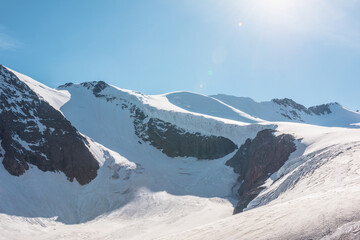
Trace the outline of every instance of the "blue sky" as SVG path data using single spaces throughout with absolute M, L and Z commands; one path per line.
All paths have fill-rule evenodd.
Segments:
M 307 106 L 336 101 L 353 110 L 359 109 L 360 71 L 360 0 L 257 0 L 247 1 L 224 0 L 220 1 L 208 0 L 133 0 L 129 1 L 83 0 L 40 1 L 0 0 L 0 63 L 29 76 L 52 87 L 56 87 L 66 82 L 78 82 L 102 80 L 120 87 L 150 94 L 158 94 L 167 92 L 184 90 L 208 94 L 222 93 L 239 96 L 247 96 L 259 101 L 275 98 L 289 97 Z

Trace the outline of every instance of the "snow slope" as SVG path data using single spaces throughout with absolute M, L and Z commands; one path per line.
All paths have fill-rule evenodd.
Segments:
M 121 236 L 125 238 L 138 236 L 139 223 L 148 227 L 143 230 L 144 234 L 150 232 L 154 222 L 166 229 L 178 230 L 179 222 L 183 225 L 183 229 L 217 220 L 230 215 L 236 200 L 232 192 L 237 176 L 224 163 L 229 156 L 213 161 L 198 161 L 193 158 L 169 158 L 155 148 L 145 143 L 139 145 L 139 139 L 134 133 L 134 127 L 128 111 L 124 111 L 120 106 L 95 97 L 91 91 L 84 88 L 77 94 L 73 91 L 71 98 L 61 109 L 67 118 L 82 132 L 116 151 L 115 152 L 89 139 L 91 151 L 101 165 L 97 178 L 85 186 L 81 186 L 76 182 L 70 183 L 62 173 L 41 172 L 35 166 L 20 177 L 10 176 L 1 164 L 0 175 L 1 180 L 0 193 L 0 229 L 6 239 L 19 238 L 14 232 L 15 222 L 20 221 L 18 233 L 25 239 L 41 238 L 45 232 L 29 230 L 41 226 L 47 232 L 46 239 L 52 236 L 58 239 L 64 232 L 51 231 L 57 227 L 77 231 L 78 226 L 101 222 L 106 219 L 121 226 Z M 120 97 L 136 103 L 141 95 L 112 88 Z M 49 102 L 53 100 L 36 87 L 37 82 L 27 83 L 24 76 L 21 80 L 34 87 L 34 91 L 45 100 Z M 155 111 L 156 98 L 146 98 L 147 102 L 144 108 L 149 112 Z M 209 118 L 209 124 L 223 124 L 222 121 Z M 166 102 L 161 106 L 157 106 L 164 114 L 166 106 Z M 192 115 L 180 109 L 179 114 L 192 117 Z M 204 119 L 203 115 L 194 118 Z M 77 238 L 77 234 L 68 235 Z M 23 233 L 27 228 L 30 232 Z M 67 91 L 57 91 L 62 93 Z
M 0 212 L 11 215 L 29 217 L 40 217 L 51 218 L 56 217 L 58 221 L 70 224 L 82 222 L 92 219 L 102 213 L 108 211 L 110 204 L 121 204 L 126 197 L 119 202 L 118 196 L 115 192 L 124 192 L 130 184 L 132 177 L 140 171 L 135 164 L 128 161 L 116 153 L 96 143 L 90 142 L 90 149 L 96 158 L 102 165 L 95 180 L 85 186 L 81 186 L 77 181 L 69 182 L 63 173 L 45 172 L 40 171 L 37 167 L 32 166 L 30 170 L 23 175 L 16 177 L 9 174 L 4 168 L 2 164 L 0 166 L 0 177 L 1 181 L 0 192 Z M 126 177 L 126 181 L 122 180 Z M 87 209 L 87 211 L 82 210 Z
M 300 109 L 295 108 L 292 106 L 278 104 L 274 101 L 260 102 L 256 102 L 250 98 L 230 96 L 222 94 L 211 96 L 212 97 L 219 100 L 254 117 L 260 118 L 267 121 L 289 121 L 302 122 L 316 125 L 332 127 L 356 127 L 356 123 L 360 123 L 360 113 L 349 110 L 337 103 L 330 103 L 323 106 L 328 107 L 331 112 L 318 115 L 307 111 L 312 108 L 307 109 L 303 106 L 296 103 Z M 290 119 L 286 116 L 289 116 L 293 119 Z
M 360 212 L 360 189 L 358 185 L 360 178 L 360 130 L 332 129 L 293 124 L 280 124 L 279 129 L 288 132 L 294 132 L 298 135 L 304 135 L 303 143 L 308 144 L 303 155 L 289 160 L 279 172 L 278 179 L 249 204 L 249 210 L 242 213 L 216 222 L 174 235 L 168 235 L 162 239 L 322 239 L 339 239 L 333 236 L 341 236 L 345 239 L 356 239 Z
M 346 239 L 357 239 L 346 237 L 355 235 L 359 220 L 360 192 L 358 185 L 360 174 L 360 137 L 359 130 L 351 130 L 339 128 L 328 128 L 305 125 L 279 123 L 279 130 L 305 136 L 303 142 L 306 146 L 303 155 L 290 159 L 284 168 L 279 171 L 281 178 L 271 185 L 256 199 L 250 204 L 265 204 L 259 207 L 249 210 L 237 215 L 229 216 L 231 208 L 227 202 L 217 198 L 207 199 L 191 196 L 181 196 L 173 195 L 163 191 L 154 193 L 143 190 L 136 195 L 133 201 L 116 211 L 95 220 L 78 225 L 68 225 L 54 221 L 48 218 L 27 218 L 4 215 L 0 215 L 0 231 L 9 239 L 30 238 L 45 239 L 107 239 L 249 239 L 338 239 L 333 237 L 341 235 Z M 271 197 L 264 198 L 267 194 Z
M 38 96 L 46 101 L 53 107 L 57 110 L 70 99 L 70 94 L 66 91 L 53 89 L 23 74 L 17 72 L 9 68 L 6 68 L 15 74 L 18 78 L 30 87 L 34 92 L 38 94 Z
M 206 96 L 194 93 L 186 92 L 175 92 L 171 93 L 165 95 L 168 100 L 173 104 L 189 111 L 207 115 L 239 121 L 241 122 L 254 123 L 262 119 L 257 119 L 245 113 L 223 103 L 216 99 Z
M 200 126 L 202 120 L 203 126 L 198 131 L 221 135 L 221 128 L 214 128 L 211 132 L 207 128 L 213 128 L 216 124 L 224 126 L 225 135 L 241 141 L 245 140 L 246 136 L 252 136 L 254 129 L 262 129 L 264 126 L 254 126 L 225 124 L 221 121 L 210 118 L 207 126 L 205 117 L 190 114 L 181 110 L 169 112 L 165 110 L 167 102 L 157 105 L 157 109 L 152 105 L 155 101 L 133 92 L 124 91 L 113 87 L 108 87 L 101 93 L 116 98 L 111 101 L 97 97 L 87 88 L 80 85 L 73 85 L 66 88 L 71 94 L 71 99 L 60 109 L 77 129 L 91 138 L 118 153 L 130 161 L 139 164 L 144 170 L 142 176 L 143 180 L 142 187 L 155 191 L 164 191 L 176 195 L 193 195 L 203 197 L 218 197 L 227 198 L 231 201 L 233 197 L 231 191 L 237 177 L 230 168 L 223 165 L 229 156 L 212 161 L 199 161 L 194 158 L 188 158 L 182 157 L 170 158 L 146 142 L 140 142 L 134 131 L 134 124 L 129 111 L 121 107 L 123 103 L 133 102 L 144 109 L 148 114 L 184 126 L 190 122 L 198 121 Z M 191 131 L 195 130 L 194 124 L 187 129 Z M 233 133 L 235 129 L 240 133 L 238 137 Z M 214 176 L 218 181 L 213 181 Z M 145 97 L 146 101 L 141 99 Z
M 190 132 L 198 132 L 218 136 L 223 136 L 228 138 L 239 144 L 243 143 L 248 137 L 254 137 L 258 131 L 265 127 L 270 128 L 274 128 L 273 124 L 250 124 L 245 122 L 228 119 L 224 116 L 220 117 L 192 112 L 172 104 L 168 99 L 167 95 L 146 95 L 112 86 L 106 88 L 100 93 L 112 99 L 109 102 L 102 98 L 95 97 L 91 90 L 80 84 L 75 84 L 65 87 L 60 87 L 60 89 L 65 89 L 71 93 L 71 100 L 64 105 L 61 110 L 77 129 L 113 150 L 119 150 L 118 147 L 127 148 L 126 143 L 130 146 L 139 140 L 134 134 L 132 121 L 129 116 L 129 113 L 121 108 L 122 104 L 134 104 L 143 110 L 149 117 L 156 118 L 169 122 Z M 203 101 L 211 108 L 211 102 Z M 135 138 L 131 143 L 130 138 Z
M 0 164 L 0 239 L 310 239 L 333 239 L 337 236 L 353 236 L 360 223 L 360 189 L 358 185 L 360 178 L 360 130 L 351 128 L 349 124 L 360 122 L 358 115 L 338 105 L 330 105 L 331 114 L 313 115 L 298 112 L 300 118 L 291 121 L 281 113 L 290 113 L 294 109 L 270 102 L 257 104 L 250 99 L 240 99 L 238 104 L 216 96 L 210 97 L 194 93 L 178 92 L 160 95 L 147 95 L 109 85 L 98 94 L 102 97 L 95 96 L 93 89 L 96 83 L 68 84 L 55 91 L 19 73 L 14 73 L 40 96 L 61 112 L 82 134 L 86 135 L 90 144 L 89 149 L 101 165 L 96 178 L 84 187 L 75 182 L 69 182 L 63 173 L 42 172 L 35 167 L 19 177 L 11 176 Z M 169 157 L 148 143 L 143 141 L 135 134 L 133 118 L 128 108 L 131 104 L 142 110 L 147 116 L 145 120 L 156 118 L 175 125 L 191 133 L 197 132 L 207 135 L 222 136 L 230 139 L 239 146 L 248 138 L 254 138 L 258 131 L 266 128 L 277 129 L 277 134 L 290 133 L 298 140 L 298 149 L 278 172 L 269 177 L 260 195 L 250 202 L 245 212 L 232 216 L 232 212 L 237 200 L 238 176 L 225 163 L 235 152 L 219 159 L 200 161 L 192 157 Z

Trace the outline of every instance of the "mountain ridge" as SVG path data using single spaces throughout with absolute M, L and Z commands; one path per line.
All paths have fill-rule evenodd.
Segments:
M 165 102 L 162 98 L 166 98 L 172 106 L 166 109 L 179 108 L 187 112 L 195 113 L 232 120 L 245 123 L 254 123 L 266 121 L 272 122 L 281 121 L 288 121 L 299 122 L 330 127 L 345 127 L 358 128 L 360 121 L 360 113 L 349 110 L 337 102 L 323 104 L 306 107 L 296 102 L 289 98 L 277 99 L 272 99 L 271 101 L 257 102 L 250 98 L 246 97 L 238 97 L 222 94 L 208 96 L 192 92 L 182 91 L 173 92 L 157 95 L 147 95 L 134 91 L 122 89 L 108 84 L 102 81 L 100 81 L 110 87 L 114 87 L 131 95 L 136 96 L 136 98 L 145 100 L 155 98 L 158 103 L 161 101 Z M 59 86 L 58 89 L 65 89 L 70 86 L 84 85 L 91 84 L 96 85 L 99 81 L 85 82 L 80 84 L 69 83 Z
M 92 239 L 105 238 L 130 239 L 219 239 L 225 236 L 246 239 L 267 238 L 271 239 L 312 238 L 317 239 L 339 233 L 338 228 L 346 225 L 350 221 L 355 223 L 359 221 L 360 197 L 358 186 L 360 167 L 360 130 L 351 124 L 358 122 L 358 115 L 336 104 L 331 104 L 309 110 L 289 99 L 272 101 L 258 105 L 245 100 L 239 102 L 193 93 L 176 92 L 158 95 L 147 95 L 134 91 L 122 89 L 100 81 L 63 85 L 56 90 L 47 87 L 26 76 L 14 71 L 15 76 L 35 93 L 34 99 L 47 102 L 51 108 L 68 121 L 87 142 L 87 147 L 99 166 L 96 177 L 82 185 L 77 181 L 70 182 L 63 171 L 42 171 L 35 165 L 29 164 L 29 170 L 19 176 L 13 176 L 0 164 L 0 231 L 8 238 L 60 238 L 75 239 L 81 237 Z M 20 101 L 17 109 L 10 101 L 12 115 L 18 109 L 37 109 Z M 52 127 L 45 124 L 39 134 L 32 134 L 35 139 L 40 139 Z M 4 150 L 0 143 L 0 161 L 4 160 Z M 340 234 L 349 234 L 349 227 L 343 227 Z M 12 94 L 7 90 L 1 94 L 8 98 Z M 31 91 L 23 87 L 22 97 Z M 10 121 L 7 128 L 18 128 Z M 31 119 L 35 116 L 25 114 L 24 119 Z M 11 141 L 20 141 L 15 137 L 11 137 Z M 276 225 L 276 231 L 270 227 Z M 5 83 L 1 78 L 0 85 Z

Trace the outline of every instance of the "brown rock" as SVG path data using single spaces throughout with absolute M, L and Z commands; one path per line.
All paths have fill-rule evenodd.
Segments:
M 231 159 L 226 162 L 226 165 L 233 167 L 235 172 L 240 175 L 238 180 L 242 183 L 238 192 L 240 196 L 240 200 L 233 213 L 241 212 L 248 204 L 252 200 L 261 192 L 262 188 L 260 187 L 270 175 L 279 170 L 288 159 L 291 153 L 295 151 L 296 149 L 293 136 L 287 134 L 283 134 L 277 137 L 273 135 L 274 130 L 266 129 L 259 132 L 253 140 L 249 139 L 243 144 L 235 155 Z

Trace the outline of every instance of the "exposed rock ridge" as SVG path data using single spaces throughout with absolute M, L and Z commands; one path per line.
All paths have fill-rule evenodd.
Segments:
M 332 113 L 330 106 L 335 104 L 338 105 L 340 104 L 336 103 L 331 103 L 314 106 L 307 108 L 301 104 L 297 103 L 291 99 L 287 98 L 282 98 L 284 99 L 273 99 L 272 102 L 285 107 L 290 107 L 294 109 L 290 111 L 290 115 L 292 115 L 293 116 L 289 116 L 289 114 L 285 114 L 283 113 L 282 115 L 290 119 L 290 120 L 297 119 L 301 120 L 301 117 L 295 110 L 305 113 L 309 115 L 318 115 L 318 116 Z
M 1 145 L 4 151 L 2 163 L 7 171 L 11 174 L 17 176 L 24 174 L 29 168 L 30 164 L 36 166 L 43 171 L 60 171 L 64 173 L 70 181 L 77 180 L 81 185 L 86 184 L 96 177 L 99 164 L 86 145 L 88 144 L 86 140 L 71 124 L 64 116 L 45 101 L 39 98 L 36 93 L 29 88 L 26 84 L 17 78 L 15 74 L 0 65 L 0 137 Z
M 259 132 L 253 140 L 247 139 L 246 141 L 232 158 L 226 162 L 226 165 L 233 167 L 235 173 L 240 175 L 238 179 L 241 185 L 238 191 L 240 198 L 240 200 L 234 210 L 234 214 L 238 213 L 243 211 L 251 200 L 252 200 L 263 190 L 262 186 L 270 175 L 279 170 L 288 159 L 291 153 L 295 151 L 296 147 L 293 136 L 288 134 L 283 134 L 278 136 L 274 136 L 274 130 L 266 129 Z
M 309 110 L 315 114 L 318 115 L 323 115 L 332 113 L 331 109 L 330 111 L 330 106 L 335 104 L 338 105 L 340 104 L 336 103 L 330 103 L 328 104 L 324 104 L 310 107 Z
M 298 110 L 304 112 L 308 114 L 311 114 L 311 111 L 304 106 L 298 103 L 297 103 L 291 99 L 287 98 L 282 98 L 284 99 L 273 99 L 272 101 L 279 105 L 281 105 L 287 107 L 291 107 L 296 110 Z

